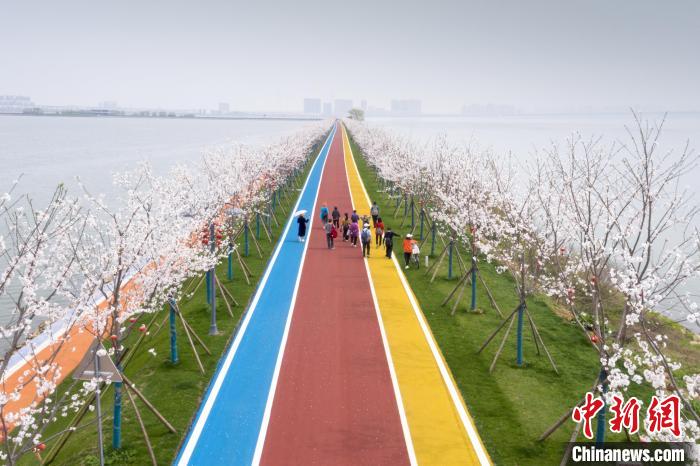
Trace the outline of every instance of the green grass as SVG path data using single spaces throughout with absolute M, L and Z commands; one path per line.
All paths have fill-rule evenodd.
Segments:
M 455 316 L 450 316 L 451 306 L 441 306 L 442 301 L 457 283 L 457 279 L 447 280 L 447 263 L 446 259 L 434 282 L 430 283 L 422 263 L 420 270 L 410 269 L 406 275 L 454 377 L 492 459 L 498 465 L 559 465 L 563 452 L 563 443 L 568 441 L 574 426 L 570 420 L 545 442 L 537 442 L 537 438 L 573 405 L 594 383 L 599 367 L 596 354 L 579 328 L 556 315 L 547 297 L 535 296 L 527 300 L 529 310 L 560 372 L 556 376 L 544 354 L 538 357 L 528 323 L 524 327 L 524 368 L 516 365 L 515 323 L 493 374 L 489 374 L 489 367 L 502 337 L 502 331 L 480 355 L 477 350 L 502 321 L 491 305 L 480 282 L 477 293 L 478 308 L 484 313 L 468 312 L 469 290 L 464 296 Z M 379 185 L 375 174 L 362 157 L 359 147 L 351 140 L 359 170 L 370 197 L 378 202 L 385 225 L 404 235 L 410 231 L 410 212 L 404 227 L 400 226 L 403 215 L 403 206 L 393 218 L 395 204 L 383 193 L 378 193 Z M 517 305 L 518 301 L 512 278 L 505 274 L 497 274 L 493 266 L 482 261 L 479 266 L 484 279 L 506 317 Z M 438 239 L 436 249 L 436 260 L 443 247 Z M 470 255 L 462 248 L 462 258 L 469 263 Z M 430 253 L 430 239 L 423 247 L 423 253 Z M 456 257 L 453 275 L 459 275 Z M 418 226 L 414 233 L 418 240 Z
M 178 321 L 179 364 L 170 364 L 168 323 L 156 336 L 157 325 L 168 315 L 163 311 L 156 316 L 154 325 L 149 328 L 151 336 L 147 337 L 126 368 L 125 373 L 136 386 L 177 430 L 177 434 L 170 433 L 140 401 L 136 401 L 145 424 L 159 464 L 170 464 L 173 460 L 215 371 L 220 358 L 231 341 L 236 327 L 262 275 L 286 221 L 287 211 L 279 207 L 277 214 L 280 225 L 272 228 L 272 242 L 268 241 L 262 229 L 260 243 L 263 257 L 259 258 L 251 239 L 250 256 L 245 260 L 253 273 L 250 285 L 246 284 L 239 265 L 235 263 L 233 281 L 227 280 L 227 265 L 225 261 L 217 267 L 217 275 L 222 285 L 232 292 L 240 306 L 232 308 L 235 317 L 230 316 L 220 295 L 217 301 L 217 319 L 220 335 L 209 336 L 210 311 L 206 299 L 206 288 L 203 283 L 190 301 L 184 300 L 180 303 L 181 311 L 212 352 L 212 356 L 207 356 L 198 346 L 206 374 L 201 375 L 182 327 Z M 146 465 L 151 463 L 144 440 L 127 395 L 123 393 L 122 446 L 121 450 L 112 450 L 112 420 L 103 422 L 106 464 L 121 465 Z M 52 464 L 61 465 L 98 465 L 97 434 L 93 415 L 89 414 L 82 422 L 86 427 L 75 432 Z M 103 414 L 111 417 L 113 405 L 113 392 L 110 388 L 102 398 Z M 64 429 L 72 416 L 58 420 L 46 432 L 45 438 Z M 300 191 L 290 188 L 287 202 L 290 210 Z M 22 458 L 20 464 L 40 464 L 30 452 Z M 139 335 L 132 335 L 125 342 L 125 347 L 131 346 Z M 153 316 L 142 316 L 137 326 L 142 322 L 147 324 Z M 55 440 L 46 443 L 45 457 L 54 444 Z M 59 394 L 71 382 L 67 380 L 59 388 Z M 146 351 L 150 348 L 155 348 L 157 356 L 153 356 Z M 311 166 L 310 162 L 302 175 L 303 180 Z M 320 144 L 310 161 L 315 159 L 320 149 Z M 255 226 L 253 222 L 251 234 L 255 235 Z

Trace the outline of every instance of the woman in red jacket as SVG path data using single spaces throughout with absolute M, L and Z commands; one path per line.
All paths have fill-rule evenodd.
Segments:
M 385 226 L 380 216 L 375 224 L 375 235 L 376 247 L 378 247 L 383 244 L 383 240 L 384 230 Z

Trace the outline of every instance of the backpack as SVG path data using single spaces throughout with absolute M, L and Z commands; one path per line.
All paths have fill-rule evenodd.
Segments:
M 361 238 L 363 242 L 370 242 L 371 240 L 371 232 L 368 230 L 370 229 L 363 229 L 362 231 Z
M 337 238 L 338 234 L 337 229 L 333 226 L 330 233 L 332 238 Z

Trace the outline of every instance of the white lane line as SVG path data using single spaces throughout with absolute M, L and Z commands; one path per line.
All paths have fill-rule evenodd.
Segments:
M 262 421 L 254 454 L 253 459 L 251 464 L 256 466 L 260 463 L 270 419 L 280 372 L 293 315 L 303 269 L 308 248 L 310 242 L 318 198 L 325 168 L 329 157 L 332 144 L 332 139 L 322 168 L 318 187 L 311 212 L 311 221 L 309 227 L 309 237 L 304 244 L 304 249 L 301 260 L 296 279 L 287 319 L 277 359 Z M 337 129 L 333 135 L 333 140 L 337 133 Z
M 405 410 L 401 393 L 396 374 L 392 357 L 389 348 L 388 340 L 380 311 L 376 294 L 367 259 L 364 259 L 365 266 L 368 277 L 374 306 L 378 321 L 383 344 L 388 364 L 393 387 L 398 408 L 404 437 L 410 462 L 414 466 L 418 464 Z
M 482 465 L 492 465 L 491 461 L 483 445 L 471 418 L 466 411 L 466 406 L 462 399 L 446 366 L 443 358 L 437 346 L 423 314 L 399 264 L 395 256 L 391 257 L 410 302 L 439 369 L 444 382 L 452 399 L 454 405 L 458 412 L 460 419 L 466 430 L 472 445 L 475 450 Z M 348 146 L 350 150 L 354 167 L 369 206 L 371 202 L 359 173 L 352 149 L 348 140 Z M 344 130 L 343 134 L 347 137 Z
M 267 282 L 269 276 L 274 266 L 287 234 L 292 224 L 293 216 L 291 216 L 285 228 L 284 232 L 277 245 L 272 258 L 265 272 L 249 309 L 229 351 L 210 391 L 200 414 L 192 430 L 179 461 L 178 465 L 185 466 L 188 464 L 218 394 L 249 323 L 257 307 L 258 302 Z M 306 179 L 294 208 L 294 212 L 297 210 L 303 194 L 310 180 L 315 166 L 320 158 L 323 148 L 315 161 Z M 327 139 L 326 144 L 334 137 L 335 131 Z
M 374 308 L 376 313 L 385 354 L 389 368 L 392 385 L 394 392 L 403 432 L 410 464 L 414 466 L 418 464 L 402 397 L 388 341 L 373 282 L 369 266 L 367 259 L 364 259 L 364 263 L 372 296 Z M 352 206 L 355 207 L 355 204 L 349 178 L 347 175 L 349 169 L 344 155 L 343 159 L 346 171 L 346 178 Z M 343 145 L 343 153 L 345 156 L 345 142 Z M 343 130 L 343 140 L 345 140 L 346 134 Z

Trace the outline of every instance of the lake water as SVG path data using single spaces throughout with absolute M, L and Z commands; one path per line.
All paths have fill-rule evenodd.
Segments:
M 180 119 L 0 116 L 0 193 L 8 190 L 14 180 L 22 175 L 21 182 L 15 193 L 30 193 L 37 201 L 46 200 L 60 181 L 75 187 L 75 178 L 79 177 L 91 192 L 109 194 L 111 190 L 112 173 L 134 167 L 139 161 L 149 161 L 157 174 L 165 174 L 169 167 L 181 162 L 197 162 L 206 148 L 234 141 L 255 144 L 271 142 L 286 134 L 292 133 L 310 123 L 306 121 L 258 120 L 218 120 Z
M 418 140 L 425 140 L 438 135 L 446 135 L 452 142 L 465 142 L 474 141 L 484 148 L 490 148 L 499 153 L 506 153 L 510 151 L 516 156 L 525 157 L 532 153 L 534 149 L 546 147 L 552 142 L 564 143 L 567 137 L 578 131 L 583 137 L 602 136 L 605 141 L 616 141 L 628 142 L 629 138 L 624 127 L 634 127 L 633 114 L 584 114 L 524 115 L 480 117 L 368 118 L 368 122 L 402 134 L 410 135 Z M 669 113 L 666 119 L 660 149 L 664 150 L 673 147 L 682 147 L 689 138 L 692 147 L 700 149 L 700 113 Z M 655 113 L 641 115 L 650 122 L 661 121 L 664 115 Z
M 368 124 L 383 127 L 393 132 L 411 137 L 420 142 L 425 142 L 437 136 L 446 136 L 449 141 L 456 143 L 471 143 L 483 149 L 491 149 L 497 154 L 512 153 L 515 158 L 522 160 L 530 158 L 535 150 L 550 146 L 554 142 L 564 147 L 567 138 L 577 131 L 585 139 L 602 136 L 602 141 L 607 143 L 618 142 L 629 143 L 629 138 L 625 126 L 633 128 L 635 123 L 631 113 L 623 114 L 521 115 L 494 117 L 470 117 L 376 118 L 368 118 Z M 663 152 L 673 149 L 676 153 L 683 150 L 688 140 L 695 153 L 700 149 L 700 113 L 668 113 L 658 149 Z M 694 204 L 700 203 L 700 167 L 696 167 L 685 178 L 684 183 L 694 194 Z M 700 302 L 700 279 L 696 278 L 685 290 L 693 295 L 696 301 Z M 651 122 L 660 122 L 664 114 L 649 114 L 640 115 Z M 683 321 L 684 326 L 700 334 L 700 323 L 691 324 Z M 677 313 L 671 310 L 671 316 L 677 318 Z
M 92 194 L 105 194 L 108 203 L 113 192 L 112 173 L 132 168 L 140 161 L 149 161 L 156 174 L 166 174 L 169 168 L 177 163 L 198 161 L 207 148 L 235 141 L 250 144 L 262 144 L 271 142 L 315 122 L 283 120 L 217 120 L 133 118 L 42 117 L 0 115 L 0 194 L 9 190 L 14 180 L 21 176 L 21 181 L 12 195 L 29 194 L 38 206 L 47 201 L 59 183 L 66 183 L 73 194 L 81 195 L 75 179 L 79 177 Z M 0 299 L 0 325 L 9 320 L 8 304 Z M 0 350 L 5 342 L 0 341 Z

